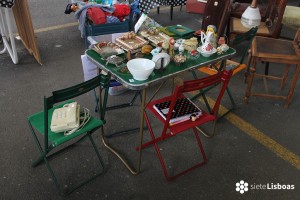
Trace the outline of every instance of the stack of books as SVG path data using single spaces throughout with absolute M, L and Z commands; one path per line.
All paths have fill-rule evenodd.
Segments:
M 176 101 L 169 124 L 172 125 L 174 125 L 180 123 L 184 121 L 190 120 L 191 115 L 201 116 L 202 114 L 202 112 L 190 99 L 186 98 L 178 98 Z M 166 120 L 166 118 L 169 112 L 169 108 L 171 104 L 171 101 L 166 101 L 168 102 L 164 102 L 157 104 L 153 105 L 154 109 Z

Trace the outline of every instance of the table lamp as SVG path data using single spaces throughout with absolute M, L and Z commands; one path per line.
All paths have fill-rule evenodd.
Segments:
M 241 22 L 244 27 L 251 28 L 257 26 L 259 26 L 261 21 L 261 16 L 259 10 L 259 8 L 257 6 L 257 0 L 253 0 L 250 6 L 246 9 L 242 15 L 241 20 Z

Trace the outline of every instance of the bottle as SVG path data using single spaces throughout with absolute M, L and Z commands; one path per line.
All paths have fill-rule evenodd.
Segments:
M 178 49 L 179 50 L 179 54 L 183 54 L 184 52 L 184 45 L 182 44 L 181 43 Z

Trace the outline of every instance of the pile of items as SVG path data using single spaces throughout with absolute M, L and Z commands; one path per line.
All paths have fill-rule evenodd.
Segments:
M 152 19 L 146 16 L 142 23 L 138 29 L 137 33 L 133 32 L 127 32 L 123 34 L 115 40 L 114 47 L 110 47 L 104 44 L 111 43 L 103 41 L 97 44 L 93 47 L 96 52 L 99 53 L 103 60 L 107 60 L 106 64 L 110 64 L 115 65 L 120 68 L 119 73 L 131 73 L 135 79 L 135 74 L 128 67 L 124 61 L 128 61 L 134 59 L 146 59 L 151 60 L 154 62 L 152 71 L 156 69 L 162 70 L 167 67 L 170 62 L 173 62 L 176 66 L 181 66 L 189 60 L 203 59 L 205 57 L 209 57 L 217 53 L 219 54 L 228 50 L 229 47 L 225 43 L 224 38 L 221 38 L 217 43 L 216 27 L 212 26 L 213 25 L 208 26 L 206 31 L 202 30 L 196 32 L 184 26 L 179 25 L 164 27 L 158 24 Z M 96 48 L 100 46 L 106 47 L 101 49 Z M 121 49 L 125 52 L 121 52 L 116 49 Z M 141 62 L 144 60 L 138 60 Z M 146 80 L 149 77 L 145 77 Z

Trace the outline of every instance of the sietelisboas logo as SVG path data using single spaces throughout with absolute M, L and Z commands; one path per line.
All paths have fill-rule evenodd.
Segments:
M 241 181 L 236 183 L 236 191 L 241 193 L 242 194 L 248 191 L 248 185 L 250 185 L 246 182 L 242 180 Z

